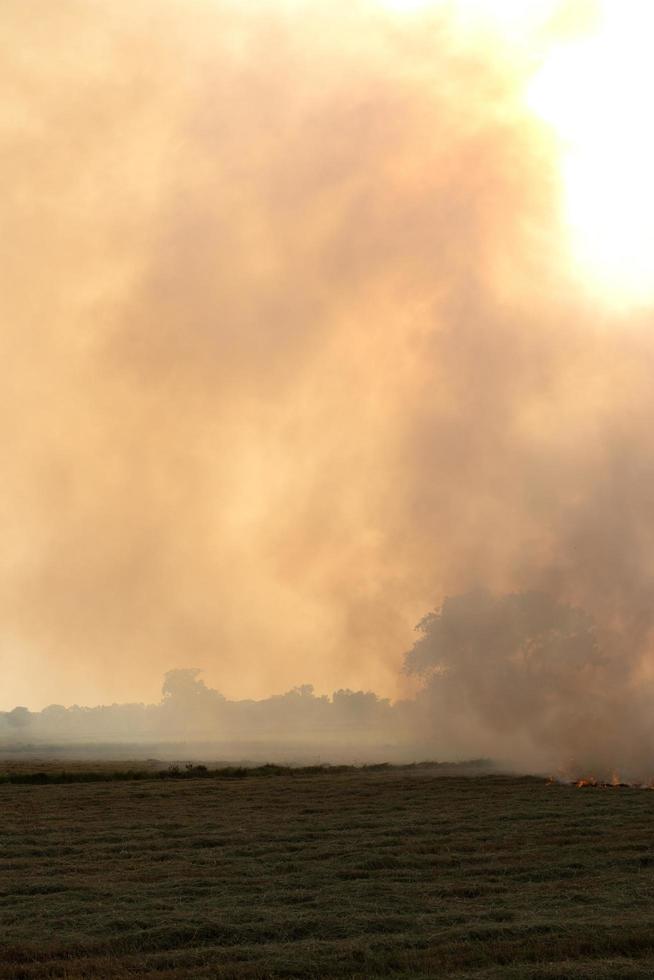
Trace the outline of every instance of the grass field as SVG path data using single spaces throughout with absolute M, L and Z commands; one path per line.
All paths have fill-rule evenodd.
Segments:
M 34 785 L 0 784 L 0 978 L 138 978 L 396 977 L 500 979 L 654 977 L 654 793 L 642 789 L 577 789 L 532 778 L 442 776 L 439 770 L 416 768 L 285 772 L 270 777 L 196 778 Z

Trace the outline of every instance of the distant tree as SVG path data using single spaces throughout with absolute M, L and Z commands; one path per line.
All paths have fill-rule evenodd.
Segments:
M 9 724 L 13 727 L 19 729 L 25 728 L 29 726 L 31 721 L 31 714 L 27 707 L 21 706 L 17 706 L 6 714 L 6 718 Z
M 199 677 L 200 668 L 179 668 L 168 671 L 165 675 L 162 691 L 163 699 L 159 708 L 159 723 L 178 733 L 201 732 L 205 734 L 215 731 L 224 712 L 225 698 L 219 692 L 208 687 Z
M 332 700 L 334 711 L 339 722 L 352 725 L 366 726 L 376 722 L 390 706 L 388 699 L 381 699 L 372 691 L 353 691 L 349 689 L 339 689 L 333 693 Z
M 185 702 L 191 702 L 195 699 L 207 698 L 223 700 L 223 696 L 219 692 L 207 687 L 203 680 L 198 677 L 203 672 L 197 668 L 179 668 L 168 671 L 164 676 L 162 693 L 165 700 L 173 699 Z
M 291 689 L 287 695 L 294 695 L 305 698 L 314 698 L 314 686 L 311 684 L 302 684 Z
M 66 717 L 67 711 L 64 705 L 56 704 L 50 704 L 43 709 L 41 713 L 43 718 L 60 720 Z

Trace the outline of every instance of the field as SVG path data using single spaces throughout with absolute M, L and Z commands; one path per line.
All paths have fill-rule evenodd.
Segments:
M 142 778 L 126 781 L 0 785 L 0 978 L 142 978 L 395 977 L 496 979 L 654 977 L 654 792 L 632 789 L 577 789 L 536 779 L 493 775 L 441 775 L 444 770 L 416 767 L 297 771 L 273 770 L 229 778 Z

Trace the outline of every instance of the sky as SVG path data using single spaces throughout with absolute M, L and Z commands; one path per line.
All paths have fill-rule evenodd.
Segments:
M 644 0 L 512 3 L 488 0 L 129 0 L 4 0 L 0 17 L 3 56 L 0 336 L 1 706 L 157 700 L 165 670 L 200 666 L 209 685 L 232 697 L 262 697 L 308 681 L 319 691 L 364 687 L 394 699 L 416 689 L 400 670 L 419 619 L 449 596 L 481 586 L 498 593 L 542 588 L 623 632 L 630 681 L 652 675 L 649 608 L 654 597 L 652 395 L 654 267 L 653 141 L 646 124 L 653 71 L 644 44 L 654 17 Z

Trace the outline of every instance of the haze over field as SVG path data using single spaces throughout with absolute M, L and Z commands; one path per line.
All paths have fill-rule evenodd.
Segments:
M 647 770 L 650 756 L 654 592 L 653 293 L 654 215 L 646 102 L 653 74 L 643 43 L 654 16 L 642 0 L 555 3 L 272 0 L 134 0 L 128 3 L 5 0 L 0 14 L 3 148 L 0 434 L 2 445 L 0 604 L 0 707 L 159 701 L 160 678 L 168 669 L 204 667 L 207 685 L 231 699 L 263 699 L 308 682 L 319 693 L 352 687 L 404 702 L 418 696 L 414 735 L 456 753 L 497 751 L 525 766 L 577 760 Z

